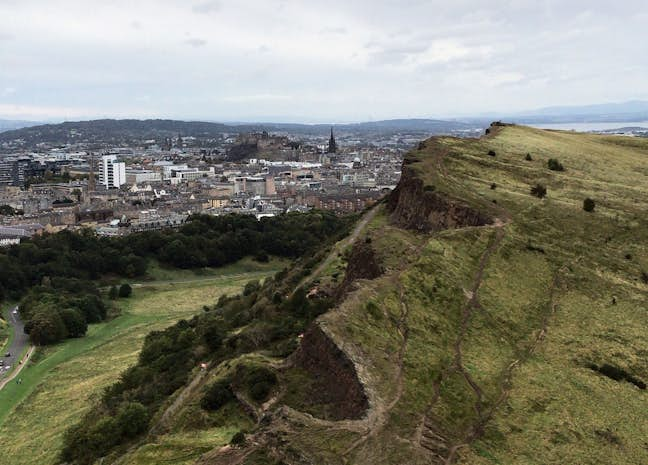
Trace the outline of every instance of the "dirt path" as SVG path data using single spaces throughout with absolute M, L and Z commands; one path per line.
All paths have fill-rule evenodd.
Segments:
M 187 399 L 201 386 L 208 372 L 208 367 L 205 369 L 201 369 L 193 379 L 174 400 L 164 412 L 158 421 L 149 429 L 149 436 L 158 435 L 165 432 L 168 427 L 169 422 L 172 418 L 181 408 L 185 404 Z
M 321 274 L 333 261 L 337 256 L 339 252 L 348 246 L 353 244 L 369 222 L 372 221 L 379 209 L 379 205 L 376 205 L 368 212 L 364 216 L 357 224 L 351 234 L 346 238 L 336 244 L 328 255 L 325 260 L 323 260 L 313 272 L 299 282 L 293 291 L 293 293 L 298 289 Z

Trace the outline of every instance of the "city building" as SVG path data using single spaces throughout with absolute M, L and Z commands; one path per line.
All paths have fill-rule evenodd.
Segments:
M 125 163 L 117 161 L 116 155 L 104 155 L 102 158 L 102 162 L 99 177 L 100 184 L 109 189 L 114 188 L 118 188 L 126 183 L 126 167 Z

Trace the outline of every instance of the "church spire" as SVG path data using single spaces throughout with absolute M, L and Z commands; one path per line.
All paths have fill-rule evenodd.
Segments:
M 333 131 L 333 127 L 331 127 L 331 132 L 328 147 L 327 153 L 336 153 L 337 151 L 337 146 L 334 135 Z

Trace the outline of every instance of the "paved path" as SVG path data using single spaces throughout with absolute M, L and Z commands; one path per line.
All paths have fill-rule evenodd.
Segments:
M 0 363 L 4 363 L 0 368 L 0 389 L 5 385 L 7 381 L 14 378 L 22 368 L 26 360 L 34 350 L 29 351 L 22 361 L 22 364 L 19 363 L 24 352 L 29 345 L 29 339 L 28 335 L 24 333 L 24 325 L 20 317 L 17 306 L 9 310 L 7 321 L 11 325 L 14 336 L 12 342 L 7 352 L 0 354 Z M 6 353 L 11 354 L 6 358 Z M 12 373 L 10 377 L 7 374 Z

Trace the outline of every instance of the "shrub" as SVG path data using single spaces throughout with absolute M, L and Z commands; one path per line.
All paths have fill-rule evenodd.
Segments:
M 489 150 L 488 155 L 492 157 L 495 157 L 496 156 L 496 152 L 493 150 Z
M 268 397 L 274 386 L 267 382 L 263 381 L 256 384 L 250 387 L 249 392 L 250 395 L 253 400 L 261 402 L 261 401 L 265 401 Z
M 115 300 L 117 299 L 119 294 L 118 291 L 117 287 L 113 285 L 110 289 L 109 292 L 108 296 L 110 300 Z
M 547 190 L 545 186 L 539 183 L 537 184 L 531 188 L 530 193 L 535 196 L 539 198 L 543 198 L 547 195 Z
M 220 320 L 212 319 L 201 325 L 202 334 L 202 338 L 204 342 L 209 348 L 210 350 L 215 351 L 219 349 L 222 345 L 225 336 L 225 332 L 223 329 L 223 324 Z
M 648 284 L 648 272 L 644 271 L 641 271 L 641 280 L 644 284 Z
M 595 207 L 595 202 L 594 200 L 590 198 L 586 198 L 583 203 L 583 210 L 587 212 L 591 212 L 594 211 Z
M 372 318 L 376 320 L 380 320 L 383 318 L 383 314 L 381 310 L 378 305 L 374 302 L 370 300 L 366 303 L 365 307 L 367 312 L 371 315 Z
M 528 161 L 532 161 L 533 159 L 531 155 L 529 154 L 531 153 L 527 153 L 525 157 L 525 160 Z
M 269 258 L 268 254 L 264 251 L 260 251 L 255 255 L 254 260 L 261 263 L 265 263 L 269 262 Z
M 490 188 L 491 190 L 495 190 L 497 188 L 497 184 L 495 183 L 491 183 Z
M 256 281 L 251 281 L 246 284 L 243 291 L 243 295 L 246 296 L 250 295 L 255 292 L 256 292 L 261 288 L 260 284 L 258 280 L 254 280 Z
M 553 158 L 548 160 L 548 168 L 553 171 L 564 171 L 564 167 L 557 159 L 553 159 Z
M 235 433 L 232 438 L 230 442 L 230 444 L 236 446 L 241 445 L 245 443 L 245 435 L 243 432 L 239 431 L 240 432 Z
M 132 294 L 132 287 L 127 283 L 120 285 L 119 292 L 119 297 L 126 298 L 130 297 Z
M 277 378 L 274 372 L 269 368 L 261 366 L 239 366 L 237 372 L 237 378 L 242 382 L 251 398 L 257 402 L 261 402 L 267 399 L 270 393 L 277 382 Z
M 136 436 L 144 432 L 148 428 L 149 418 L 147 410 L 141 403 L 135 402 L 129 402 L 122 407 L 119 412 L 116 419 L 124 437 L 129 438 Z
M 235 398 L 231 388 L 229 379 L 224 380 L 221 380 L 214 383 L 208 388 L 201 400 L 200 404 L 203 409 L 212 411 L 217 410 Z

